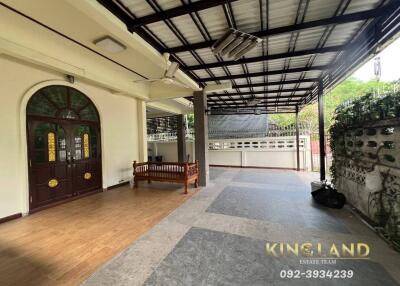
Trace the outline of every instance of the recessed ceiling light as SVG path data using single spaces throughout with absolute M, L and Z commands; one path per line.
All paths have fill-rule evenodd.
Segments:
M 94 41 L 93 43 L 100 48 L 111 53 L 118 53 L 124 51 L 126 48 L 126 46 L 109 36 L 104 36 L 106 37 L 103 37 Z

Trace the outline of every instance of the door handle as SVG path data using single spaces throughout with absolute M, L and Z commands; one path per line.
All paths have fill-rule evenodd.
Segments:
M 67 154 L 67 160 L 66 160 L 68 165 L 72 164 L 71 163 L 71 152 L 68 151 Z

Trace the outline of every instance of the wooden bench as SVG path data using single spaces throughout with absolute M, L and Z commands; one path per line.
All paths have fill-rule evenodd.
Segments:
M 195 187 L 198 188 L 198 172 L 199 174 L 198 162 L 192 163 L 184 163 L 162 162 L 148 162 L 138 163 L 134 160 L 133 166 L 134 186 L 137 187 L 138 185 L 138 181 L 144 180 L 149 182 L 154 181 L 168 182 L 183 183 L 185 187 L 185 194 L 187 194 L 188 183 L 194 183 Z

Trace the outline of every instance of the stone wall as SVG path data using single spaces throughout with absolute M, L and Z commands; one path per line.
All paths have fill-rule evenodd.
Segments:
M 334 144 L 335 184 L 338 190 L 346 195 L 347 201 L 361 212 L 377 225 L 389 239 L 400 242 L 400 118 L 393 119 L 377 121 L 361 126 L 345 128 L 336 137 Z

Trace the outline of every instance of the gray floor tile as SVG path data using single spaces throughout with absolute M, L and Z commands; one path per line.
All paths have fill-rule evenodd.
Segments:
M 368 286 L 383 285 L 387 286 L 398 285 L 388 273 L 378 264 L 370 261 L 359 260 L 348 261 L 350 260 L 338 261 L 337 265 L 311 266 L 299 265 L 299 258 L 278 258 L 269 256 L 265 252 L 265 241 L 240 236 L 226 233 L 197 228 L 191 228 L 188 232 L 179 242 L 170 254 L 161 263 L 144 284 L 148 286 L 153 285 L 183 286 L 192 285 L 223 285 L 230 286 L 249 285 L 253 286 L 264 285 L 335 285 Z M 353 269 L 355 273 L 352 279 L 284 279 L 279 277 L 280 270 L 297 269 L 305 271 L 311 268 L 320 270 Z
M 259 184 L 276 184 L 298 186 L 304 186 L 304 182 L 293 172 L 289 171 L 265 170 L 249 169 L 243 169 L 234 177 L 233 181 L 242 182 L 254 183 Z
M 284 192 L 281 190 L 276 190 L 265 188 L 251 188 L 228 186 L 224 190 L 208 208 L 207 212 L 248 218 L 253 219 L 268 221 L 276 223 L 301 225 L 307 228 L 313 228 L 344 233 L 348 232 L 346 226 L 338 219 L 331 214 L 328 209 L 315 204 L 312 199 L 310 194 L 302 191 Z

